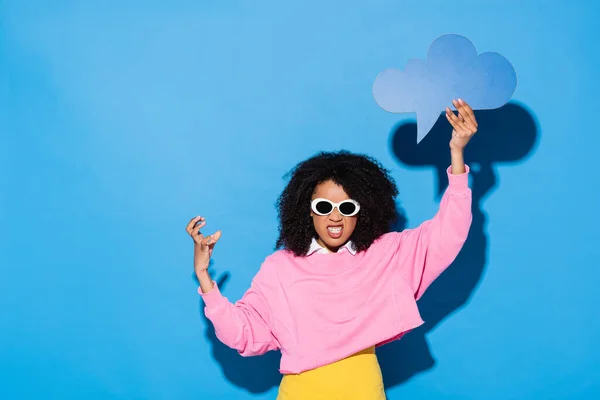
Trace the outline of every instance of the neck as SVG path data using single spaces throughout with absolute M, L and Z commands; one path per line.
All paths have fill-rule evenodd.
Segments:
M 331 253 L 337 253 L 338 249 L 339 251 L 340 246 L 336 247 L 333 247 L 329 246 L 323 241 L 319 238 L 317 239 L 317 243 Z

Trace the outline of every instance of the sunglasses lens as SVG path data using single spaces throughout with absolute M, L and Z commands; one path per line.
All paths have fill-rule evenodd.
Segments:
M 320 201 L 316 203 L 315 207 L 318 213 L 325 214 L 327 214 L 331 212 L 333 208 L 333 206 L 329 203 L 325 201 Z
M 354 213 L 356 209 L 356 205 L 354 203 L 350 202 L 343 202 L 339 207 L 340 213 L 344 215 L 350 215 Z

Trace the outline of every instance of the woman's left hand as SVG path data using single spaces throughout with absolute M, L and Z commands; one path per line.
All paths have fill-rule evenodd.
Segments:
M 451 150 L 462 151 L 476 132 L 477 132 L 478 125 L 472 109 L 465 101 L 460 99 L 452 101 L 458 112 L 458 117 L 448 106 L 446 109 L 446 117 L 452 126 L 453 127 L 452 136 L 450 143 Z

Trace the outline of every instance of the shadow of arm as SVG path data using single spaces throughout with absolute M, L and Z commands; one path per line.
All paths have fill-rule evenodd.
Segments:
M 236 350 L 243 356 L 252 356 L 261 355 L 269 351 L 278 349 L 278 344 L 272 332 L 272 313 L 262 286 L 262 281 L 268 278 L 262 268 L 253 280 L 251 286 L 238 302 L 232 303 L 221 293 L 218 283 L 210 292 L 200 294 L 205 306 L 204 313 L 214 326 L 216 337 L 224 344 L 231 348 Z

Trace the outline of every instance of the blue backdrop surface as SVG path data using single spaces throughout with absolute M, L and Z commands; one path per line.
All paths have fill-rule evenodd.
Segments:
M 597 50 L 599 7 L 592 2 L 453 1 L 306 1 L 302 2 L 192 1 L 2 1 L 0 20 L 0 399 L 74 398 L 97 399 L 274 399 L 279 378 L 277 353 L 245 359 L 219 344 L 202 314 L 192 270 L 192 244 L 183 227 L 198 213 L 207 217 L 209 231 L 220 229 L 224 232 L 214 255 L 214 272 L 231 301 L 241 297 L 264 257 L 272 252 L 277 233 L 275 200 L 284 185 L 282 176 L 299 161 L 321 150 L 345 149 L 368 153 L 390 168 L 400 188 L 399 204 L 407 216 L 406 226 L 413 227 L 435 214 L 447 164 L 450 129 L 443 117 L 417 147 L 415 116 L 390 114 L 378 107 L 371 94 L 374 79 L 384 68 L 402 68 L 410 58 L 425 58 L 429 44 L 441 34 L 457 33 L 470 39 L 479 52 L 498 51 L 515 66 L 518 82 L 512 101 L 500 109 L 476 113 L 481 128 L 466 152 L 473 169 L 474 223 L 469 240 L 453 266 L 432 286 L 420 304 L 426 324 L 398 342 L 381 348 L 379 353 L 390 399 L 588 399 L 600 397 L 600 313 L 598 233 L 598 105 L 600 56 Z

